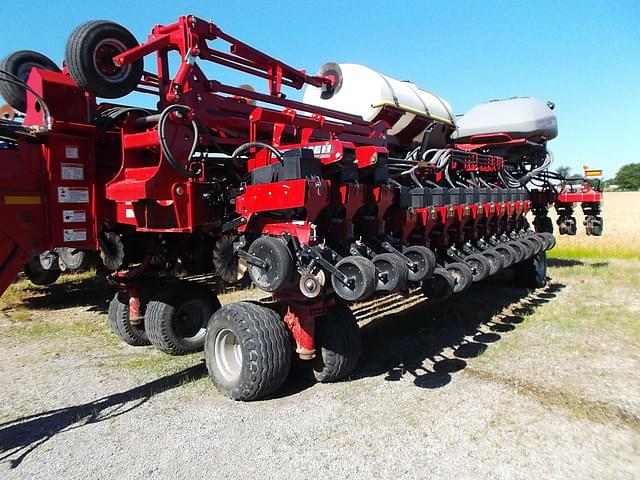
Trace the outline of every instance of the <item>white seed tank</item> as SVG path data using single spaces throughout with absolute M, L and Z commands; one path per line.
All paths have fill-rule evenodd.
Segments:
M 318 74 L 335 77 L 334 88 L 328 91 L 308 85 L 303 96 L 303 102 L 309 104 L 360 116 L 367 121 L 375 120 L 385 105 L 392 106 L 406 112 L 387 132 L 391 135 L 398 135 L 415 121 L 419 117 L 431 118 L 435 122 L 455 127 L 455 118 L 450 105 L 445 100 L 430 92 L 421 89 L 411 82 L 393 79 L 365 66 L 356 64 L 343 64 L 327 63 L 321 69 Z
M 556 138 L 558 131 L 558 126 L 553 104 L 529 97 L 519 97 L 502 100 L 495 100 L 472 107 L 465 115 L 457 119 L 457 131 L 451 136 L 459 142 L 471 140 L 471 137 L 495 134 L 507 134 L 514 138 L 524 138 L 529 140 L 542 142 Z

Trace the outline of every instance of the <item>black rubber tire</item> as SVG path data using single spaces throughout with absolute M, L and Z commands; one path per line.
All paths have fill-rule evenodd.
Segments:
M 66 65 L 73 79 L 84 89 L 94 95 L 104 98 L 118 98 L 126 95 L 134 90 L 142 77 L 144 65 L 143 58 L 123 67 L 116 67 L 110 58 L 118 54 L 136 47 L 138 43 L 134 36 L 125 28 L 111 21 L 98 20 L 84 23 L 75 29 L 70 36 L 66 45 L 65 54 Z M 112 74 L 99 70 L 98 63 L 103 63 L 103 69 L 113 69 Z M 100 62 L 95 59 L 102 49 L 103 55 Z
M 372 261 L 364 257 L 358 256 L 348 256 L 339 261 L 336 265 L 336 268 L 349 277 L 356 281 L 352 289 L 342 283 L 334 276 L 331 277 L 332 285 L 335 292 L 339 297 L 349 302 L 362 301 L 372 296 L 375 292 L 377 281 L 376 269 Z
M 499 253 L 492 249 L 482 251 L 482 255 L 488 259 L 490 263 L 490 270 L 489 275 L 494 275 L 498 272 L 503 268 L 502 257 Z
M 49 58 L 37 52 L 28 50 L 21 50 L 10 54 L 4 58 L 0 64 L 1 69 L 18 77 L 26 83 L 32 68 L 35 67 L 57 72 L 60 72 L 59 67 Z M 19 85 L 4 81 L 0 81 L 0 94 L 11 107 L 21 112 L 26 112 L 27 104 L 27 93 L 25 89 Z M 0 79 L 5 78 L 10 78 L 0 74 Z
M 31 259 L 23 268 L 23 272 L 30 282 L 39 286 L 46 286 L 55 283 L 60 276 L 61 272 L 56 263 L 55 268 L 47 269 L 43 268 L 40 262 L 40 258 L 37 256 Z
M 116 336 L 129 345 L 134 346 L 145 346 L 151 344 L 144 330 L 144 325 L 132 325 L 130 321 L 129 310 L 129 294 L 122 292 L 117 292 L 109 304 L 108 313 L 108 319 L 110 328 Z
M 163 352 L 173 355 L 182 355 L 203 350 L 205 341 L 206 328 L 211 315 L 220 308 L 220 303 L 214 293 L 205 286 L 194 282 L 180 281 L 168 285 L 158 291 L 147 305 L 144 322 L 147 335 L 151 343 Z M 192 325 L 187 324 L 190 320 Z
M 507 244 L 513 249 L 515 255 L 513 264 L 516 265 L 515 264 L 519 263 L 524 260 L 527 252 L 526 251 L 524 246 L 515 241 L 511 241 Z
M 490 274 L 491 268 L 491 264 L 489 260 L 485 256 L 478 254 L 473 254 L 464 258 L 464 262 L 472 269 L 473 279 L 474 282 L 479 282 L 486 279 Z
M 454 293 L 455 281 L 454 277 L 445 269 L 440 267 L 436 267 L 431 277 L 423 282 L 421 289 L 424 295 L 431 301 L 442 301 L 447 299 Z
M 276 292 L 291 283 L 294 270 L 294 262 L 292 254 L 283 239 L 269 236 L 262 236 L 251 243 L 248 252 L 266 261 L 268 268 L 264 269 L 254 265 L 249 266 L 248 271 L 252 281 L 260 289 L 267 292 Z
M 214 313 L 208 325 L 205 346 L 205 355 L 208 372 L 219 391 L 234 400 L 249 401 L 260 399 L 276 391 L 286 380 L 291 364 L 291 343 L 288 332 L 281 318 L 275 311 L 261 305 L 247 302 L 239 302 L 222 307 Z M 216 341 L 220 335 L 226 334 L 230 331 L 237 341 L 241 361 L 237 377 L 226 375 L 216 351 Z
M 537 234 L 539 238 L 541 238 L 543 241 L 545 245 L 545 250 L 550 250 L 554 248 L 556 244 L 556 240 L 554 235 L 551 233 L 546 232 L 542 232 Z
M 543 251 L 544 251 L 544 243 L 540 238 L 535 235 L 529 235 L 525 237 L 522 240 L 527 242 L 532 246 L 533 250 L 533 254 L 536 255 Z
M 325 316 L 316 319 L 315 337 L 316 355 L 312 362 L 314 376 L 317 381 L 325 383 L 338 381 L 350 375 L 356 369 L 362 350 L 362 345 L 360 331 L 355 317 L 349 308 L 341 303 L 336 303 Z
M 460 293 L 464 291 L 470 287 L 473 282 L 473 273 L 470 267 L 463 263 L 459 262 L 452 262 L 454 263 L 446 264 L 445 269 L 454 277 L 455 283 L 453 293 Z
M 431 277 L 436 266 L 436 258 L 434 253 L 428 248 L 426 246 L 414 245 L 406 248 L 403 253 L 407 257 L 412 261 L 418 263 L 418 269 L 416 270 L 408 269 L 408 280 L 411 282 L 420 282 Z
M 515 242 L 516 243 L 521 246 L 524 252 L 524 257 L 522 261 L 524 261 L 528 259 L 533 257 L 534 253 L 534 246 L 524 239 L 520 239 Z
M 530 289 L 541 288 L 545 286 L 547 281 L 547 261 L 545 252 L 542 252 L 518 264 L 514 268 L 514 278 L 517 285 L 521 287 Z
M 389 292 L 393 292 L 400 289 L 405 289 L 408 276 L 408 268 L 406 263 L 402 258 L 395 254 L 391 253 L 383 253 L 375 256 L 372 261 L 376 269 L 376 276 L 377 280 L 376 287 L 376 291 Z
M 494 247 L 494 249 L 502 258 L 502 268 L 508 268 L 514 264 L 516 260 L 516 253 L 513 248 L 506 244 L 499 244 Z

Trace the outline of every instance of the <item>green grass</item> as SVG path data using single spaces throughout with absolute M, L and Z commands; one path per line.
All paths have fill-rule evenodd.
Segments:
M 603 245 L 595 248 L 584 246 L 556 246 L 554 249 L 547 252 L 548 258 L 565 259 L 579 259 L 602 260 L 610 259 L 631 260 L 640 260 L 640 246 L 635 245 L 636 249 L 633 249 L 634 245 L 629 245 L 630 248 L 612 247 L 604 242 Z
M 202 361 L 202 353 L 198 352 L 193 354 L 182 356 L 173 356 L 156 351 L 151 351 L 145 350 L 143 356 L 133 358 L 118 362 L 113 365 L 117 368 L 153 375 L 165 375 L 178 372 L 198 364 Z

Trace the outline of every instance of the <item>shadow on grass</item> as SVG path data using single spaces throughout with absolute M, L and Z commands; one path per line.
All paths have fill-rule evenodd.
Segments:
M 9 463 L 10 468 L 16 468 L 34 450 L 45 443 L 58 433 L 69 431 L 86 425 L 100 422 L 123 415 L 139 407 L 155 395 L 175 388 L 204 377 L 207 373 L 203 363 L 174 374 L 169 375 L 145 384 L 128 390 L 103 397 L 87 403 L 61 408 L 19 418 L 5 423 L 0 423 L 0 461 Z
M 114 294 L 115 289 L 103 278 L 98 276 L 77 280 L 71 279 L 50 285 L 45 288 L 39 287 L 28 287 L 26 291 L 33 292 L 35 296 L 24 298 L 22 302 L 25 308 L 36 310 L 51 310 L 82 306 L 90 306 L 89 311 L 104 313 L 108 312 L 108 305 Z

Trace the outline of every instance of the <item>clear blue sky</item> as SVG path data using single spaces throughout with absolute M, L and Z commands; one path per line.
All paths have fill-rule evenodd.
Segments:
M 596 1 L 464 1 L 460 2 L 426 1 L 325 0 L 312 2 L 239 0 L 229 1 L 108 0 L 99 2 L 86 0 L 30 0 L 26 1 L 3 1 L 1 56 L 18 49 L 37 49 L 61 63 L 67 36 L 78 24 L 91 19 L 109 19 L 124 24 L 142 41 L 155 23 L 169 23 L 182 14 L 194 14 L 212 20 L 229 33 L 299 68 L 304 68 L 313 73 L 326 61 L 362 63 L 399 79 L 407 79 L 446 98 L 458 114 L 485 100 L 515 96 L 531 96 L 556 102 L 560 134 L 549 146 L 556 156 L 556 165 L 569 165 L 576 174 L 583 164 L 604 168 L 606 177 L 613 176 L 623 164 L 640 161 L 640 0 Z M 239 82 L 246 80 L 223 74 L 219 79 Z M 252 80 L 254 87 L 267 88 L 257 80 Z M 208 73 L 213 76 L 217 70 L 209 68 Z

